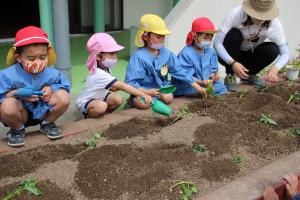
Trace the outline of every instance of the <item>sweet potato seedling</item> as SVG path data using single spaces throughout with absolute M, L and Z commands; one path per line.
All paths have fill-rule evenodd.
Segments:
M 241 98 L 247 95 L 247 93 L 248 95 L 250 91 L 246 89 L 245 90 L 241 90 L 240 93 L 239 99 L 240 98 Z
M 185 181 L 183 180 L 179 180 L 175 181 L 173 185 L 170 188 L 171 193 L 173 189 L 173 188 L 179 186 L 180 188 L 180 194 L 181 192 L 180 200 L 188 200 L 192 199 L 192 195 L 193 193 L 197 193 L 198 191 L 197 187 L 194 183 Z
M 300 100 L 300 95 L 297 91 L 295 92 L 291 95 L 290 96 L 288 101 L 286 102 L 288 103 L 293 102 L 298 104 Z
M 260 118 L 260 122 L 273 125 L 277 125 L 277 123 L 272 119 L 270 115 L 265 115 L 267 114 L 262 113 Z
M 30 180 L 25 180 L 21 182 L 15 190 L 7 195 L 7 196 L 2 199 L 5 200 L 10 200 L 14 198 L 15 196 L 19 195 L 23 192 L 26 191 L 37 196 L 43 194 L 43 192 L 36 187 L 36 185 L 38 182 L 39 181 L 32 179 L 28 179 Z
M 88 139 L 85 143 L 85 145 L 89 148 L 87 148 L 88 150 L 93 149 L 96 147 L 97 141 L 101 138 L 101 134 L 97 133 L 96 133 L 91 137 L 93 138 Z
M 294 129 L 290 129 L 288 133 L 288 135 L 293 136 L 291 137 L 295 137 L 300 136 L 300 129 L 298 128 L 292 128 Z
M 209 80 L 206 87 L 206 92 L 208 96 L 213 96 L 214 90 L 213 86 L 212 85 L 213 81 L 211 80 Z
M 234 155 L 233 162 L 234 160 L 234 163 L 238 164 L 242 162 L 244 159 L 244 158 L 240 153 L 236 153 L 238 154 Z
M 195 153 L 199 153 L 207 151 L 207 147 L 206 149 L 205 145 L 199 144 L 195 145 L 194 146 L 193 144 L 192 149 Z
M 177 117 L 166 126 L 168 126 L 174 123 L 180 119 L 182 119 L 184 115 L 189 114 L 190 112 L 190 111 L 187 105 L 185 105 L 177 112 L 176 116 Z

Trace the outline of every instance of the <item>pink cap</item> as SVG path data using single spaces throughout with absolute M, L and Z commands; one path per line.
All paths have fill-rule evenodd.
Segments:
M 86 47 L 89 53 L 89 55 L 87 61 L 87 66 L 90 74 L 96 73 L 95 72 L 95 71 L 97 67 L 97 63 L 96 59 L 98 54 L 102 52 L 116 52 L 121 50 L 125 48 L 124 47 L 117 44 L 113 37 L 106 33 L 97 33 L 93 35 L 92 35 L 88 41 Z

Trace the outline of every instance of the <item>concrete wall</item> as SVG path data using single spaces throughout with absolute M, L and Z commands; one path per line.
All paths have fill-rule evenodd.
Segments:
M 236 6 L 240 5 L 244 1 L 240 0 L 211 0 L 207 1 L 203 0 L 181 0 L 175 7 L 167 16 L 165 19 L 168 26 L 173 33 L 173 34 L 167 37 L 166 42 L 167 47 L 171 49 L 176 54 L 184 47 L 187 33 L 190 31 L 192 22 L 196 17 L 203 16 L 210 18 L 217 27 L 221 24 L 224 18 L 229 11 Z M 292 55 L 296 54 L 295 50 L 294 50 L 297 45 L 300 44 L 300 24 L 297 19 L 300 19 L 300 0 L 277 0 L 277 3 L 280 10 L 280 19 L 285 29 L 286 35 L 289 45 L 290 50 Z
M 124 19 L 123 24 L 124 22 L 124 29 L 128 28 L 132 25 L 138 25 L 140 17 L 144 14 L 150 13 L 152 14 L 156 14 L 164 18 L 171 10 L 173 7 L 173 0 L 124 0 L 124 4 L 123 2 L 124 8 L 123 12 Z

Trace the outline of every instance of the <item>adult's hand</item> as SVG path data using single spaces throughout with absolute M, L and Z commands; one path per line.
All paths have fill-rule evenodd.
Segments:
M 277 82 L 278 80 L 278 75 L 277 77 L 278 73 L 279 70 L 275 67 L 274 66 L 270 68 L 267 72 L 263 78 L 265 80 L 269 82 Z
M 233 71 L 235 75 L 242 79 L 248 79 L 249 77 L 248 73 L 246 72 L 250 71 L 240 63 L 239 62 L 235 62 L 232 67 Z

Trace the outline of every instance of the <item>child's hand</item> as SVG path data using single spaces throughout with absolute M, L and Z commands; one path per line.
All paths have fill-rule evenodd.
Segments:
M 160 94 L 159 89 L 150 89 L 149 91 L 148 89 L 146 93 L 151 96 L 158 96 Z
M 32 103 L 38 101 L 39 100 L 39 96 L 37 95 L 33 95 L 30 97 L 20 97 L 20 99 L 24 100 L 26 102 Z
M 297 177 L 291 174 L 284 176 L 284 178 L 287 182 L 286 187 L 288 197 L 291 199 L 297 194 L 298 182 L 298 181 Z
M 206 88 L 204 88 L 200 86 L 201 87 L 197 88 L 198 93 L 201 94 L 205 99 L 207 97 Z
M 5 97 L 8 97 L 6 98 L 10 97 L 14 96 L 14 95 L 16 92 L 16 90 L 10 90 L 10 91 L 6 93 Z
M 44 86 L 42 89 L 43 93 L 44 92 L 42 96 L 40 97 L 43 101 L 48 102 L 50 99 L 52 95 L 52 91 L 51 86 Z
M 217 73 L 212 73 L 211 76 L 210 76 L 213 81 L 214 82 L 218 81 L 220 77 L 219 76 Z
M 146 94 L 145 93 L 142 97 L 145 99 L 145 103 L 149 105 L 150 104 L 154 101 L 153 100 L 151 96 Z

